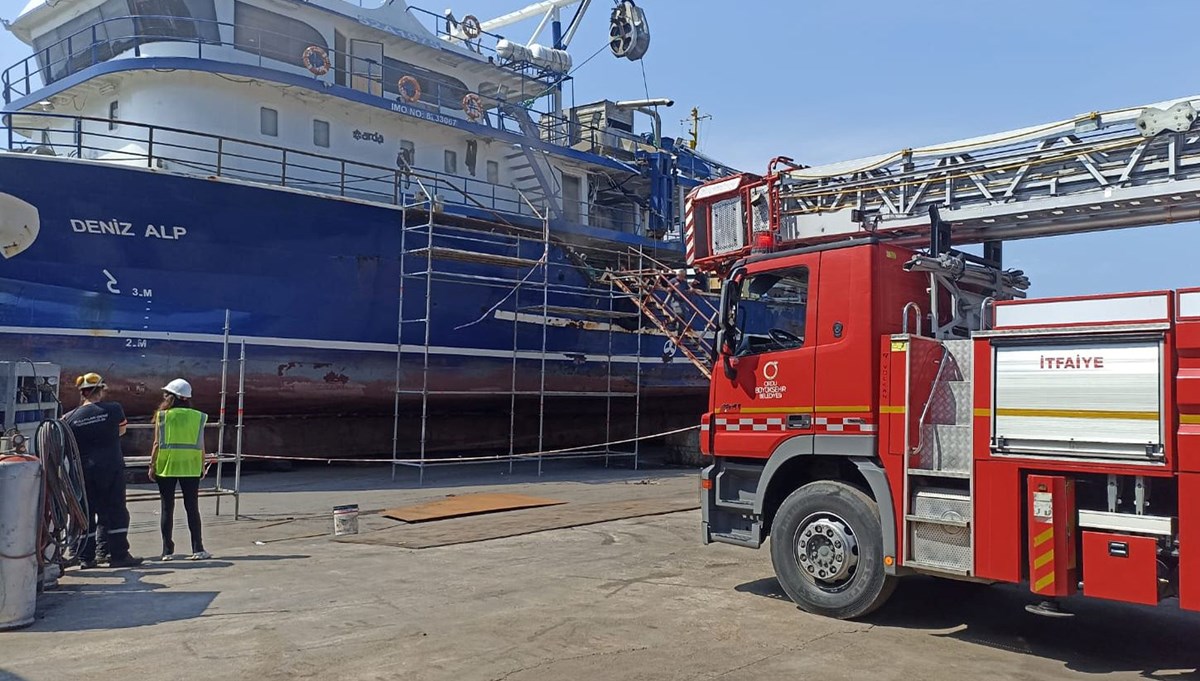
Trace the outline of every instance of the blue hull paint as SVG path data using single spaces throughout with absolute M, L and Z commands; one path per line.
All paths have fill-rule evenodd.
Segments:
M 247 412 L 256 414 L 391 413 L 396 373 L 397 310 L 401 292 L 402 212 L 396 208 L 259 186 L 27 155 L 0 154 L 0 190 L 38 208 L 41 232 L 29 249 L 0 262 L 0 325 L 5 328 L 0 354 L 61 363 L 67 376 L 86 370 L 104 371 L 134 413 L 149 411 L 162 383 L 179 374 L 196 380 L 212 406 L 219 387 L 222 332 L 227 309 L 234 337 L 247 337 Z M 608 311 L 613 304 L 606 287 L 593 285 L 564 249 L 551 245 L 549 277 L 553 288 L 543 301 L 540 269 L 529 266 L 541 256 L 543 245 L 538 239 L 514 239 L 458 228 L 438 228 L 433 246 L 524 259 L 517 265 L 439 259 L 429 294 L 429 372 L 424 372 L 426 261 L 412 254 L 429 240 L 422 227 L 404 233 L 404 320 L 401 387 L 472 394 L 444 396 L 447 403 L 469 398 L 507 405 L 513 384 L 514 315 L 541 315 L 542 306 Z M 545 333 L 545 390 L 568 392 L 600 391 L 631 392 L 640 384 L 645 395 L 700 396 L 706 388 L 702 376 L 683 358 L 662 362 L 664 337 L 596 328 L 596 323 L 576 321 L 561 327 L 516 322 L 517 391 L 542 389 L 540 353 Z M 236 387 L 237 345 L 231 347 L 229 388 Z M 510 282 L 528 276 L 528 283 L 514 296 Z

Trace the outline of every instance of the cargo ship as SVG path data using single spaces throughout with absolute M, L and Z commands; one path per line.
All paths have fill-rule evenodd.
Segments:
M 371 8 L 337 0 L 33 0 L 7 28 L 34 52 L 0 74 L 4 100 L 0 188 L 0 356 L 59 363 L 64 381 L 83 371 L 100 371 L 131 416 L 149 416 L 166 381 L 180 375 L 194 382 L 200 407 L 215 413 L 223 387 L 230 404 L 242 370 L 250 452 L 323 456 L 383 452 L 398 422 L 400 449 L 480 450 L 569 444 L 613 435 L 612 421 L 634 410 L 643 416 L 640 433 L 694 421 L 703 404 L 705 378 L 678 355 L 668 335 L 644 323 L 635 300 L 612 287 L 611 272 L 682 263 L 680 228 L 686 191 L 732 170 L 661 132 L 660 99 L 573 103 L 572 42 L 591 3 L 574 0 L 542 1 L 491 19 L 430 12 L 392 0 Z M 640 59 L 649 46 L 649 25 L 642 9 L 627 0 L 611 8 L 609 59 Z M 500 30 L 537 23 L 529 42 L 505 39 Z

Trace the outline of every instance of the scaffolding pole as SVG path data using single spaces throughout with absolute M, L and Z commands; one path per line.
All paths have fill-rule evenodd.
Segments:
M 221 386 L 218 419 L 217 468 L 216 472 L 215 487 L 221 489 L 225 451 L 224 440 L 227 402 L 227 375 L 231 319 L 230 309 L 225 309 L 225 316 L 223 334 L 221 368 Z M 219 517 L 221 510 L 221 496 L 217 496 L 215 514 Z

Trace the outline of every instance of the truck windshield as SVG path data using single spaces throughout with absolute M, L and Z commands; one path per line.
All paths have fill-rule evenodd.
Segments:
M 747 276 L 742 282 L 736 314 L 736 326 L 739 332 L 735 353 L 739 356 L 803 347 L 805 338 L 808 282 L 808 268 L 801 267 Z

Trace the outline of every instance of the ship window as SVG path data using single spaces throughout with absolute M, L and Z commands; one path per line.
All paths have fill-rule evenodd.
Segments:
M 316 46 L 327 50 L 327 42 L 320 32 L 305 23 L 280 14 L 261 9 L 238 1 L 235 5 L 235 19 L 234 42 L 237 49 L 299 66 L 304 52 L 310 46 Z
M 263 107 L 260 110 L 260 131 L 262 135 L 274 137 L 278 136 L 278 114 L 277 110 L 271 108 Z
M 444 155 L 444 169 L 447 174 L 458 174 L 457 163 L 457 153 L 452 150 L 445 150 Z
M 486 172 L 487 182 L 491 184 L 499 184 L 499 162 L 492 160 L 488 160 L 486 163 Z
M 417 80 L 421 91 L 421 102 L 451 109 L 462 110 L 462 98 L 470 91 L 462 81 L 393 59 L 385 57 L 383 61 L 383 88 L 385 92 L 397 97 L 401 95 L 398 82 L 402 77 L 411 76 Z
M 214 42 L 220 42 L 213 0 L 128 0 L 130 14 L 137 16 L 136 25 L 139 43 L 148 43 L 161 41 L 180 40 Z
M 117 122 L 118 118 L 119 102 L 115 100 L 109 104 L 108 111 L 108 130 L 116 130 L 118 126 Z
M 48 84 L 90 66 L 107 60 L 139 44 L 167 40 L 193 40 L 220 42 L 214 0 L 108 0 L 102 4 L 33 39 L 44 81 Z M 134 14 L 145 18 L 132 19 Z
M 809 278 L 807 267 L 798 267 L 785 270 L 754 275 L 745 278 L 742 284 L 738 303 L 734 309 L 736 317 L 737 338 L 733 339 L 737 356 L 804 347 L 805 341 L 806 313 Z
M 133 20 L 126 18 L 130 13 L 127 0 L 109 0 L 98 7 L 92 9 L 33 39 L 33 44 L 37 54 L 43 80 L 48 84 L 92 65 L 109 59 L 135 44 Z
M 313 120 L 313 142 L 315 146 L 328 148 L 330 145 L 330 126 L 329 122 L 321 120 Z
M 563 218 L 568 221 L 576 223 L 582 223 L 581 199 L 582 191 L 582 182 L 579 177 L 563 173 L 562 180 L 562 196 Z

